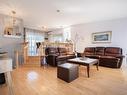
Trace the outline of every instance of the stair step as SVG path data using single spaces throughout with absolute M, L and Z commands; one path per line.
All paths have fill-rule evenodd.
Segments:
M 40 56 L 28 56 L 28 60 L 26 64 L 23 65 L 26 66 L 31 67 L 32 66 L 36 67 L 37 66 L 41 66 L 40 60 Z

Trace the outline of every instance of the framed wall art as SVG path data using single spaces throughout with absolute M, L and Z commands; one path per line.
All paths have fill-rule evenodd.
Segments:
M 102 32 L 92 33 L 92 43 L 110 43 L 111 42 L 112 32 L 113 31 L 106 31 Z

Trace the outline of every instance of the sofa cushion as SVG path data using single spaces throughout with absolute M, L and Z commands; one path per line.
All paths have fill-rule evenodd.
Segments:
M 58 56 L 56 60 L 59 61 L 68 59 L 67 58 L 67 56 Z
M 62 55 L 67 55 L 67 51 L 66 48 L 58 48 L 59 54 Z
M 55 47 L 49 47 L 46 49 L 46 53 L 49 55 L 50 54 L 55 54 L 59 55 L 58 49 Z
M 96 47 L 95 50 L 95 55 L 104 55 L 105 47 Z
M 105 55 L 108 56 L 120 56 L 122 53 L 122 49 L 117 47 L 107 47 L 105 50 Z
M 75 58 L 76 57 L 73 53 L 73 55 L 67 55 L 67 59 Z
M 95 48 L 93 47 L 88 47 L 86 48 L 85 48 L 84 52 L 85 56 L 88 55 L 94 55 L 95 53 Z
M 100 55 L 86 55 L 85 57 L 97 59 L 101 58 L 100 57 Z

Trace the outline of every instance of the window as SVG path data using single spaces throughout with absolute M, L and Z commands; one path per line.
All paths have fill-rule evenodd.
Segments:
M 31 29 L 26 28 L 25 30 L 26 34 L 26 39 L 25 37 L 26 42 L 29 42 L 28 54 L 32 56 L 32 55 L 36 55 L 37 53 L 36 48 L 37 50 L 36 42 L 43 42 L 44 40 L 44 33 L 42 33 L 39 31 Z

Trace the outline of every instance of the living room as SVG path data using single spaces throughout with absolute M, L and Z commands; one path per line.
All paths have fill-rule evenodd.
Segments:
M 41 95 L 57 95 L 59 94 L 64 95 L 68 94 L 79 95 L 120 95 L 126 95 L 127 93 L 126 89 L 127 85 L 127 45 L 125 44 L 127 32 L 127 15 L 126 10 L 127 12 L 126 0 L 94 0 L 66 0 L 62 1 L 56 0 L 51 1 L 49 0 L 33 0 L 29 1 L 23 0 L 20 1 L 16 0 L 1 0 L 0 3 L 0 69 L 0 95 Z M 5 68 L 5 63 L 7 63 L 10 62 L 9 66 L 12 68 Z M 6 59 L 9 58 L 9 62 L 7 59 L 4 63 L 2 58 Z M 8 69 L 11 71 L 9 73 L 4 69 Z M 69 77 L 71 79 L 66 79 Z M 7 72 L 3 72 L 3 70 Z

